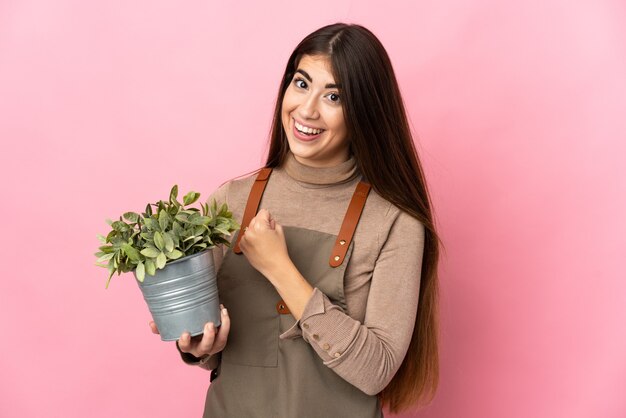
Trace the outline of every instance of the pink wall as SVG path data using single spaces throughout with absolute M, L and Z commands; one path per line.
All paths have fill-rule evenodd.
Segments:
M 105 219 L 166 196 L 172 183 L 207 195 L 223 181 L 262 164 L 275 92 L 287 55 L 303 36 L 322 25 L 339 20 L 360 23 L 375 31 L 389 51 L 398 76 L 427 173 L 446 250 L 441 263 L 441 383 L 437 398 L 427 410 L 403 417 L 534 418 L 626 417 L 626 283 L 623 271 L 626 242 L 626 174 L 623 167 L 626 135 L 626 13 L 623 1 L 431 1 L 394 3 L 326 0 L 313 3 L 162 1 L 111 2 L 6 0 L 0 3 L 0 118 L 2 197 L 0 309 L 0 417 L 140 417 L 200 416 L 209 374 L 181 363 L 172 343 L 163 343 L 148 330 L 149 315 L 131 275 L 116 277 L 105 292 L 106 271 L 93 266 L 97 234 L 106 231 Z

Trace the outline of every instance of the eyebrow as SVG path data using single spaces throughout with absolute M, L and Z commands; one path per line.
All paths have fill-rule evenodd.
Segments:
M 301 69 L 297 69 L 296 72 L 297 73 L 301 73 L 309 82 L 313 82 L 312 78 L 311 77 L 305 70 Z M 326 84 L 325 88 L 341 88 L 341 84 L 332 84 L 328 83 L 330 84 Z

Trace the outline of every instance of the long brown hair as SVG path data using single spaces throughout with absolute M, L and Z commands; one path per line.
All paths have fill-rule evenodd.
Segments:
M 438 331 L 438 281 L 439 237 L 435 229 L 429 194 L 410 130 L 400 92 L 390 60 L 383 46 L 371 31 L 359 25 L 338 23 L 320 28 L 303 39 L 290 56 L 279 88 L 270 136 L 270 146 L 265 167 L 277 167 L 283 163 L 289 148 L 281 120 L 281 110 L 284 94 L 303 55 L 321 55 L 330 58 L 335 82 L 341 85 L 339 89 L 352 152 L 362 173 L 377 193 L 421 222 L 425 228 L 425 239 L 417 317 L 409 349 L 398 371 L 390 382 L 378 396 L 391 412 L 397 413 L 412 406 L 421 406 L 431 402 L 434 397 L 439 381 Z

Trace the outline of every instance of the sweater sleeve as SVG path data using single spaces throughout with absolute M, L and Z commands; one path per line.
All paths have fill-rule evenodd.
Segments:
M 326 365 L 347 381 L 369 395 L 375 395 L 384 389 L 400 367 L 410 343 L 416 318 L 424 244 L 424 225 L 404 211 L 400 211 L 393 224 L 378 256 L 372 275 L 364 322 L 360 323 L 348 315 L 338 306 L 334 304 L 316 287 L 304 310 L 302 317 L 280 338 L 292 338 L 301 333 L 303 339 L 310 344 Z
M 189 353 L 185 353 L 181 351 L 178 345 L 178 341 L 176 341 L 176 348 L 180 355 L 183 362 L 189 365 L 198 366 L 209 371 L 217 368 L 219 361 L 219 353 L 214 354 L 203 358 L 196 357 Z M 210 206 L 215 198 L 219 207 L 223 203 L 228 203 L 228 193 L 230 182 L 229 182 L 222 185 L 209 196 L 206 201 Z M 214 262 L 215 271 L 218 271 L 223 258 L 223 245 L 218 245 L 211 250 Z
M 186 353 L 181 351 L 178 345 L 178 340 L 175 344 L 177 349 L 180 354 L 183 361 L 185 363 L 192 366 L 199 366 L 199 367 L 209 371 L 213 370 L 217 368 L 219 364 L 219 358 L 221 353 L 218 353 L 204 357 L 200 358 L 196 357 L 190 353 Z

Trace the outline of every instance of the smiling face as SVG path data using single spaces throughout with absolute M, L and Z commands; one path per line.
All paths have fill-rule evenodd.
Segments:
M 284 95 L 281 112 L 282 124 L 286 134 L 291 152 L 300 163 L 314 167 L 329 167 L 337 165 L 348 160 L 349 156 L 349 141 L 338 87 L 331 72 L 331 64 L 328 57 L 304 55 L 301 59 L 292 79 Z

